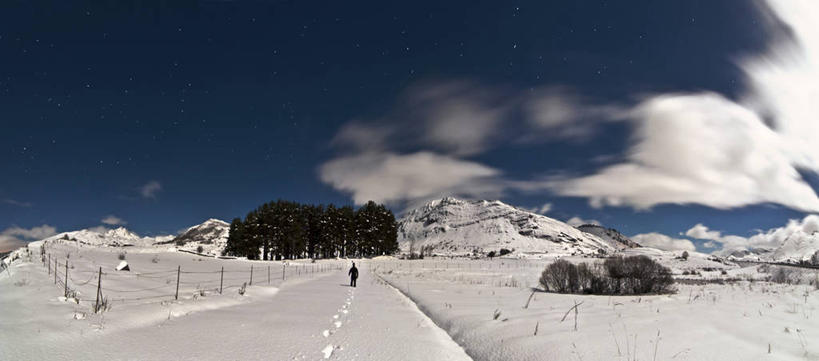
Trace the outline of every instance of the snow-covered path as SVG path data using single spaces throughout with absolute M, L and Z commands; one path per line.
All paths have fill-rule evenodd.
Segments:
M 295 360 L 320 360 L 326 357 L 332 360 L 471 360 L 464 351 L 402 295 L 370 274 L 367 269 L 362 269 L 357 288 L 348 287 L 346 272 L 335 272 L 310 279 L 295 280 L 284 284 L 280 289 L 262 286 L 250 287 L 247 293 L 254 300 L 234 306 L 194 312 L 143 326 L 77 332 L 64 329 L 57 338 L 45 334 L 26 340 L 19 340 L 29 345 L 15 345 L 11 356 L 28 359 L 143 360 L 171 359 L 182 360 L 239 359 Z M 115 309 L 110 312 L 127 312 Z

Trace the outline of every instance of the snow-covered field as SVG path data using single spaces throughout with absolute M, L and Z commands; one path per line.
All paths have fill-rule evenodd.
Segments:
M 819 290 L 811 284 L 791 285 L 757 281 L 729 281 L 733 279 L 762 279 L 757 266 L 726 268 L 726 275 L 720 270 L 685 277 L 698 284 L 677 284 L 678 292 L 670 295 L 634 296 L 605 296 L 573 295 L 533 292 L 540 272 L 548 261 L 501 259 L 485 261 L 427 259 L 422 261 L 400 261 L 374 262 L 370 265 L 384 279 L 407 295 L 475 359 L 492 360 L 819 360 Z M 819 280 L 816 271 L 804 271 L 801 278 L 808 280 Z M 579 304 L 575 322 L 575 311 L 568 312 L 575 304 Z M 688 261 L 665 259 L 663 263 Z M 721 278 L 725 284 L 713 283 Z
M 819 280 L 816 270 L 794 269 L 789 276 L 804 283 L 789 285 L 762 281 L 777 271 L 775 267 L 733 264 L 693 252 L 686 261 L 670 253 L 641 249 L 625 250 L 626 254 L 648 254 L 673 270 L 675 277 L 685 280 L 672 295 L 630 296 L 561 295 L 534 291 L 540 273 L 552 258 L 528 258 L 400 260 L 388 257 L 357 261 L 362 275 L 357 288 L 349 287 L 346 273 L 350 260 L 302 261 L 251 261 L 213 258 L 152 248 L 87 246 L 73 242 L 53 241 L 45 244 L 45 265 L 41 257 L 42 241 L 14 254 L 17 258 L 0 275 L 0 359 L 19 360 L 269 359 L 278 360 L 596 360 L 819 360 L 819 293 L 814 283 Z M 103 271 L 101 291 L 109 306 L 104 312 L 94 313 L 100 267 Z M 123 252 L 131 271 L 115 271 Z M 68 265 L 69 299 L 65 299 L 65 260 Z M 594 262 L 600 259 L 577 256 L 568 258 L 575 262 Z M 175 300 L 177 274 L 179 278 L 179 297 Z M 245 294 L 238 291 L 247 282 Z M 577 312 L 567 312 L 577 303 Z
M 329 358 L 339 360 L 469 360 L 464 351 L 398 291 L 370 275 L 364 266 L 358 288 L 349 287 L 346 271 L 350 262 L 341 260 L 281 262 L 216 259 L 178 252 L 159 252 L 155 249 L 128 248 L 125 257 L 131 271 L 116 271 L 122 249 L 62 243 L 46 245 L 46 258 L 59 261 L 57 278 L 42 261 L 40 250 L 42 243 L 36 241 L 25 251 L 16 251 L 18 258 L 0 276 L 0 360 L 215 360 L 233 359 L 312 360 Z M 111 308 L 95 315 L 94 311 L 100 266 L 103 272 L 102 291 Z M 68 289 L 78 292 L 76 298 L 64 298 L 65 259 L 69 262 Z M 249 285 L 251 265 L 254 269 L 253 282 L 241 296 L 238 291 L 246 281 Z M 179 298 L 175 300 L 177 269 L 180 269 Z M 221 271 L 224 266 L 223 293 L 219 293 Z

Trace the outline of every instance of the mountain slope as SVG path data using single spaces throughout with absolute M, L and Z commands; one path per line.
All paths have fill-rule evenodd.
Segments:
M 125 247 L 130 246 L 143 247 L 152 246 L 155 242 L 155 238 L 151 237 L 141 237 L 123 227 L 107 230 L 102 232 L 89 229 L 62 233 L 45 239 L 48 241 L 53 241 L 58 240 L 63 241 L 74 242 L 86 245 L 108 247 Z
M 152 248 L 157 247 L 179 249 L 196 252 L 201 245 L 203 254 L 220 255 L 227 242 L 229 230 L 229 223 L 216 219 L 210 219 L 200 224 L 189 228 L 177 236 L 142 237 L 122 227 L 106 230 L 85 229 L 76 231 L 62 233 L 45 239 L 44 241 L 53 242 L 74 242 L 78 244 L 101 247 L 129 247 Z
M 496 201 L 467 201 L 448 197 L 438 200 L 432 201 L 421 207 L 409 212 L 399 221 L 398 238 L 401 251 L 407 253 L 419 253 L 423 248 L 426 253 L 453 255 L 483 255 L 491 251 L 498 251 L 503 248 L 515 251 L 515 254 L 596 254 L 600 250 L 609 253 L 617 249 L 593 234 L 585 233 L 569 225 L 551 218 L 536 214 Z
M 642 247 L 640 245 L 613 228 L 606 228 L 602 226 L 591 224 L 585 224 L 575 228 L 587 233 L 594 235 L 607 242 L 608 244 L 617 249 L 633 248 Z
M 772 251 L 768 257 L 768 261 L 781 262 L 797 263 L 801 261 L 811 261 L 813 255 L 819 252 L 819 234 L 815 233 L 809 234 L 794 234 L 784 240 L 781 245 Z
M 170 240 L 158 243 L 159 244 L 171 244 L 176 246 L 180 249 L 197 252 L 199 251 L 199 247 L 202 247 L 201 252 L 205 254 L 220 255 L 227 242 L 229 231 L 229 223 L 216 219 L 209 219 L 201 224 L 188 228 L 185 232 Z

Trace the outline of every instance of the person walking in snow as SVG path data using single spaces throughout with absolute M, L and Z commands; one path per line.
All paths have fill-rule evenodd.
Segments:
M 356 281 L 358 277 L 358 270 L 356 267 L 354 261 L 352 264 L 352 268 L 348 271 L 348 275 L 351 277 L 350 286 L 352 287 L 356 287 Z

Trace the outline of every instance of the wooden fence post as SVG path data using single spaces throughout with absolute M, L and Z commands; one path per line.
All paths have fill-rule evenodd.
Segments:
M 224 267 L 223 265 L 221 269 L 220 280 L 220 286 L 219 293 L 222 294 L 223 286 L 223 279 L 224 271 Z
M 178 295 L 180 279 L 181 269 L 181 265 L 178 266 L 177 279 L 175 296 L 175 300 L 178 300 Z
M 269 286 L 270 283 L 270 267 L 268 264 L 267 271 L 267 282 Z
M 249 286 L 250 285 L 252 285 L 253 273 L 253 265 L 251 265 L 250 276 Z
M 283 263 L 282 265 L 282 279 L 284 282 L 285 278 L 285 267 Z
M 65 292 L 65 296 L 67 299 L 68 293 L 68 284 L 67 286 L 68 278 L 68 260 L 66 260 L 65 269 L 65 282 L 64 286 Z
M 95 304 L 94 311 L 96 314 L 99 310 L 99 305 L 101 289 L 101 271 L 102 267 L 99 267 L 98 280 L 98 286 Z

